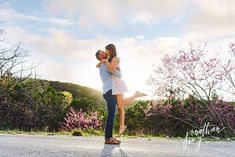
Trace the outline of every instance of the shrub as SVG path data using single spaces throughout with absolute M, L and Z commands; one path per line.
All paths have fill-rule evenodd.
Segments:
M 147 122 L 145 118 L 145 114 L 144 111 L 147 106 L 149 102 L 150 101 L 138 101 L 138 102 L 134 104 L 130 107 L 126 109 L 125 116 L 125 124 L 127 127 L 127 131 L 129 134 L 130 135 L 134 135 L 146 133 L 147 131 L 146 127 L 148 122 Z
M 36 79 L 26 79 L 19 83 L 12 89 L 9 92 L 8 90 L 5 98 L 0 100 L 0 113 L 1 111 L 0 117 L 1 121 L 0 122 L 0 126 L 4 129 L 11 129 L 34 130 L 45 130 L 47 131 L 58 130 L 59 126 L 58 122 L 62 120 L 65 115 L 65 113 L 70 104 L 71 98 L 71 94 L 64 92 L 58 92 L 46 82 L 42 82 Z
M 75 136 L 83 136 L 83 134 L 82 130 L 77 129 L 73 129 L 75 130 L 72 130 L 72 135 Z
M 205 123 L 210 123 L 210 125 L 219 126 L 217 127 L 225 129 L 217 136 L 233 136 L 235 131 L 235 113 L 234 106 L 223 101 L 213 100 L 211 105 L 218 113 L 223 118 L 222 120 L 226 126 L 223 126 L 220 122 L 220 120 L 215 117 L 211 115 L 211 113 L 206 105 L 202 102 L 192 97 L 184 100 L 177 100 L 175 99 L 159 101 L 156 102 L 152 101 L 145 110 L 146 114 L 146 119 L 149 123 L 149 129 L 151 129 L 153 134 L 157 135 L 164 134 L 170 136 L 185 136 L 185 133 L 193 129 L 201 129 Z
M 98 129 L 101 125 L 101 121 L 99 116 L 98 118 L 98 113 L 96 112 L 88 112 L 88 113 L 81 111 L 83 110 L 77 111 L 71 107 L 65 117 L 64 120 L 60 125 L 61 130 L 66 131 L 70 131 L 77 128 L 85 130 L 91 128 Z
M 81 110 L 85 112 L 92 111 L 93 111 L 97 108 L 97 104 L 92 100 L 84 97 L 80 98 L 77 98 L 73 99 L 71 103 L 71 107 L 72 107 L 77 110 Z
M 85 130 L 85 134 L 86 133 L 94 135 L 98 135 L 99 136 L 103 134 L 103 132 L 99 129 L 89 128 Z

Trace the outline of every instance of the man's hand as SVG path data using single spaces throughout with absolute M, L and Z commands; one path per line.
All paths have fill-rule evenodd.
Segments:
M 100 60 L 102 61 L 100 62 L 105 64 L 109 61 L 107 59 L 103 59 L 104 60 Z

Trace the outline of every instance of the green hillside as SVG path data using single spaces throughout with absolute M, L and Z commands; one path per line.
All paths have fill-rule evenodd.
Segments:
M 103 108 L 105 103 L 105 102 L 102 96 L 102 92 L 98 90 L 89 87 L 83 86 L 79 86 L 81 85 L 71 83 L 55 81 L 45 80 L 40 80 L 43 81 L 49 82 L 50 86 L 54 87 L 57 91 L 68 91 L 72 93 L 74 99 L 76 98 L 80 98 L 84 97 L 88 99 L 90 99 L 95 102 L 98 106 Z

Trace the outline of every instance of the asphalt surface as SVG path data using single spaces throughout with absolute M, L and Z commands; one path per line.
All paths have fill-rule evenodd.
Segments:
M 119 146 L 111 145 L 105 145 L 103 137 L 81 137 L 65 136 L 29 135 L 22 135 L 0 134 L 0 157 L 81 157 L 105 157 L 112 156 L 116 157 L 123 156 L 129 157 L 133 156 L 138 157 L 156 157 L 160 156 L 165 157 L 229 157 L 235 157 L 235 141 L 222 141 L 216 142 L 208 141 L 199 143 L 188 140 L 180 139 L 160 139 L 152 138 L 154 139 L 142 138 L 121 138 L 122 142 Z

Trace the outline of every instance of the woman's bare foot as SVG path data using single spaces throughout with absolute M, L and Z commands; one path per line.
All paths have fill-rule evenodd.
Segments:
M 140 97 L 147 96 L 147 94 L 137 91 L 135 93 L 136 97 Z
M 128 127 L 124 125 L 125 126 L 120 126 L 119 133 L 119 137 L 121 137 L 126 129 Z

